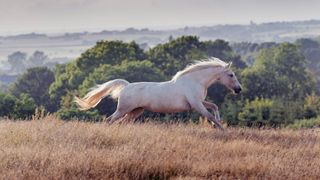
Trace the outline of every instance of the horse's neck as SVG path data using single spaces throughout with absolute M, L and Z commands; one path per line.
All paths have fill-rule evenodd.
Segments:
M 207 88 L 211 85 L 218 79 L 219 75 L 222 71 L 220 68 L 214 68 L 216 69 L 210 68 L 206 69 L 205 69 L 197 71 L 192 72 L 188 74 L 184 75 L 184 78 L 195 82 L 200 84 L 206 88 Z

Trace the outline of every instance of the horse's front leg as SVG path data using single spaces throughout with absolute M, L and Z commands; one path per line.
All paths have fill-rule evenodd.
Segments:
M 208 120 L 214 123 L 220 130 L 224 130 L 222 126 L 216 119 L 206 108 L 202 102 L 198 101 L 190 101 L 189 99 L 189 103 L 193 109 L 194 109 L 202 115 L 208 118 Z
M 202 102 L 205 107 L 212 110 L 214 112 L 216 120 L 217 119 L 220 123 L 221 121 L 220 115 L 219 113 L 218 106 L 213 103 L 206 101 L 204 101 Z

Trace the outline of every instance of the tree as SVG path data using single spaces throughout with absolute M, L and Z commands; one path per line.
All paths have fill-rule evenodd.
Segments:
M 271 125 L 270 123 L 269 125 L 271 114 L 271 109 L 273 105 L 273 101 L 268 99 L 263 99 L 256 98 L 255 100 L 251 101 L 247 100 L 243 109 L 239 114 L 239 118 L 241 126 L 242 125 L 251 127 L 252 126 L 263 127 L 261 126 Z
M 317 95 L 313 93 L 313 94 L 306 96 L 305 100 L 304 105 L 305 114 L 304 114 L 306 118 L 311 118 L 316 117 L 320 115 L 320 96 L 317 96 Z
M 201 44 L 198 37 L 194 36 L 183 36 L 181 37 L 170 41 L 170 42 L 163 44 L 158 45 L 154 48 L 150 49 L 148 53 L 150 61 L 152 62 L 158 67 L 163 70 L 164 74 L 168 77 L 170 77 L 174 75 L 177 71 L 183 69 L 187 64 L 191 63 L 191 62 L 196 59 L 191 59 L 190 56 L 192 56 L 191 53 L 196 53 L 201 54 L 200 49 Z M 202 55 L 200 55 L 199 59 L 206 57 L 203 53 Z
M 4 94 L 0 93 L 0 117 L 5 117 L 19 119 L 30 119 L 33 114 L 34 114 L 36 107 L 36 105 L 33 99 L 28 95 L 23 93 L 17 98 L 9 94 Z
M 296 40 L 295 44 L 302 50 L 305 51 L 303 50 L 314 49 L 319 48 L 320 46 L 318 42 L 314 40 L 305 38 L 301 38 L 301 39 Z
M 36 105 L 33 99 L 27 94 L 21 93 L 15 104 L 15 106 L 13 110 L 13 118 L 18 119 L 31 119 L 32 115 L 35 113 Z
M 125 60 L 130 61 L 141 61 L 145 59 L 146 55 L 143 50 L 134 42 L 129 43 L 125 43 L 121 41 L 99 41 L 94 47 L 89 49 L 83 53 L 80 57 L 73 62 L 67 64 L 63 66 L 58 66 L 58 73 L 56 73 L 56 80 L 51 86 L 49 91 L 50 96 L 57 102 L 61 102 L 64 96 L 71 92 L 76 90 L 91 73 L 102 64 L 116 65 L 121 64 L 121 62 Z
M 55 80 L 54 75 L 52 71 L 45 67 L 35 67 L 37 68 L 32 68 L 27 70 L 27 72 L 20 76 L 18 79 L 11 88 L 11 92 L 14 96 L 19 97 L 23 94 L 28 94 L 35 102 L 37 106 L 43 106 L 47 109 L 45 110 L 51 111 L 51 112 L 55 110 L 55 105 L 50 101 L 50 97 L 48 91 L 51 84 Z
M 12 116 L 12 112 L 15 106 L 16 100 L 17 99 L 13 96 L 8 94 L 0 93 L 0 117 L 10 117 Z
M 317 80 L 318 86 L 318 90 L 320 93 L 320 63 L 319 59 L 320 55 L 320 46 L 319 42 L 316 41 L 311 39 L 298 39 L 296 42 L 297 45 L 305 57 L 306 57 L 307 61 L 308 68 L 316 78 Z
M 241 56 L 246 63 L 250 66 L 253 64 L 260 50 L 265 49 L 269 49 L 278 45 L 277 43 L 273 42 L 265 42 L 258 44 L 259 43 L 241 42 L 239 43 L 233 43 L 231 46 L 235 53 L 236 53 Z
M 29 59 L 29 66 L 32 67 L 38 67 L 43 66 L 45 61 L 48 59 L 47 55 L 43 54 L 45 53 L 41 51 L 35 51 Z
M 10 63 L 11 67 L 11 71 L 15 72 L 16 73 L 21 73 L 25 70 L 25 66 L 27 55 L 28 54 L 18 51 L 13 53 L 8 56 L 8 62 Z
M 81 71 L 85 73 L 89 73 L 91 72 L 100 65 L 103 64 L 109 64 L 113 65 L 120 64 L 123 60 L 127 59 L 128 60 L 142 60 L 146 58 L 146 56 L 143 50 L 139 46 L 139 45 L 134 42 L 129 43 L 125 43 L 121 41 L 100 41 L 92 48 L 88 50 L 81 55 L 81 57 L 76 60 L 76 65 Z
M 256 98 L 252 101 L 246 100 L 245 104 L 242 108 L 238 115 L 239 125 L 253 127 L 251 126 L 260 127 L 266 127 L 264 126 L 273 127 L 277 127 L 283 125 L 287 125 L 294 122 L 294 120 L 304 118 L 304 110 L 302 104 L 304 103 L 300 101 L 289 101 L 285 99 L 279 98 L 275 99 L 261 98 Z
M 214 41 L 206 41 L 202 43 L 203 52 L 204 51 L 205 51 L 207 56 L 212 57 L 212 56 L 215 57 L 222 59 L 228 59 L 232 54 L 232 50 L 230 46 L 229 47 L 229 43 L 223 40 L 219 39 L 218 39 Z
M 315 90 L 315 82 L 306 68 L 306 61 L 295 45 L 287 43 L 282 43 L 277 47 L 267 50 L 262 51 L 257 59 L 254 64 L 252 68 L 247 69 L 242 72 L 242 81 L 244 89 L 244 93 L 249 99 L 253 99 L 256 97 L 263 97 L 267 98 L 278 97 L 285 97 L 292 100 L 304 98 L 308 94 Z

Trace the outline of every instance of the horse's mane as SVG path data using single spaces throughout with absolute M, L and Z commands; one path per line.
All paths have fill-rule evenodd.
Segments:
M 180 77 L 188 73 L 204 69 L 212 67 L 226 67 L 228 64 L 225 62 L 219 59 L 219 58 L 212 57 L 210 58 L 201 60 L 197 60 L 193 63 L 189 65 L 184 69 L 178 72 L 173 76 L 172 80 L 175 80 Z

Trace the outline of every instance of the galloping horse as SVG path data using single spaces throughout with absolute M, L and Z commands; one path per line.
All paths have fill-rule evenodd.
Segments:
M 142 114 L 145 109 L 155 112 L 161 112 L 165 113 L 172 112 L 180 112 L 194 109 L 202 115 L 208 118 L 208 120 L 222 130 L 223 129 L 220 123 L 220 117 L 218 107 L 214 104 L 205 100 L 208 87 L 215 82 L 218 82 L 224 85 L 229 89 L 238 94 L 241 90 L 241 86 L 231 68 L 231 63 L 227 63 L 217 58 L 211 58 L 201 61 L 196 61 L 195 63 L 188 66 L 183 70 L 176 73 L 170 81 L 160 82 L 143 82 L 129 83 L 128 81 L 121 79 L 117 79 L 109 81 L 94 88 L 82 99 L 75 97 L 75 101 L 81 110 L 86 110 L 94 107 L 105 97 L 111 95 L 111 97 L 118 100 L 117 109 L 111 116 L 106 119 L 111 122 L 111 123 L 119 119 L 134 120 Z M 206 108 L 213 110 L 214 114 L 213 116 Z

